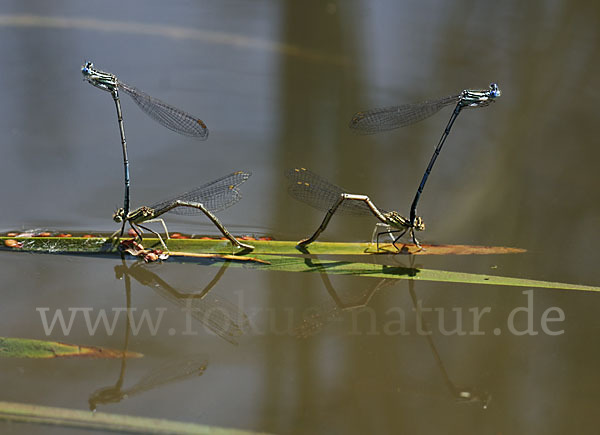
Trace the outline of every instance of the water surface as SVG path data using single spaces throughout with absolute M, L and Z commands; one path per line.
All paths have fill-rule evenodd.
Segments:
M 346 126 L 355 110 L 435 98 L 498 82 L 503 96 L 489 108 L 462 112 L 425 189 L 419 209 L 426 223 L 425 243 L 518 246 L 529 252 L 518 256 L 415 258 L 418 267 L 598 285 L 596 245 L 600 242 L 597 170 L 598 45 L 600 8 L 595 2 L 556 2 L 233 1 L 147 1 L 87 3 L 65 0 L 54 2 L 3 2 L 0 8 L 0 125 L 4 169 L 0 172 L 1 228 L 113 232 L 112 212 L 122 201 L 122 164 L 114 107 L 109 96 L 83 82 L 79 66 L 87 59 L 152 95 L 200 116 L 210 128 L 209 141 L 197 142 L 176 135 L 148 119 L 126 96 L 123 102 L 130 153 L 133 206 L 149 204 L 239 169 L 254 172 L 241 189 L 245 199 L 218 216 L 234 234 L 270 235 L 287 241 L 307 237 L 323 215 L 286 195 L 285 169 L 305 166 L 356 193 L 368 194 L 385 208 L 407 213 L 418 182 L 450 113 L 450 108 L 415 126 L 376 136 L 354 136 Z M 146 357 L 126 363 L 122 389 L 134 389 L 127 400 L 95 404 L 100 411 L 164 418 L 273 433 L 596 433 L 600 355 L 596 345 L 600 304 L 595 294 L 549 290 L 416 282 L 378 282 L 372 279 L 264 272 L 238 268 L 183 264 L 137 266 L 130 260 L 1 253 L 3 336 L 49 339 L 142 352 Z M 84 409 L 99 390 L 116 385 L 121 373 L 121 361 L 89 360 L 30 361 L 2 359 L 2 400 Z M 92 315 L 126 306 L 128 297 L 132 307 L 163 319 L 156 332 L 143 327 L 135 336 L 120 318 L 112 334 L 100 327 L 92 336 L 79 316 L 68 335 L 57 327 L 46 337 L 40 313 L 89 308 Z M 212 282 L 202 308 L 223 307 L 245 334 L 232 337 L 193 318 L 190 332 L 174 292 L 201 292 Z M 335 216 L 323 240 L 368 241 L 375 220 Z M 510 313 L 532 300 L 534 335 L 515 335 L 506 330 Z M 217 230 L 200 218 L 167 217 L 170 231 L 215 235 Z M 203 373 L 165 384 L 174 362 L 191 356 Z M 566 318 L 549 326 L 565 333 L 553 336 L 541 330 L 542 313 L 555 306 Z M 3 433 L 47 433 L 47 428 L 1 423 Z M 447 332 L 457 328 L 457 313 L 463 313 L 462 333 L 445 333 L 438 323 L 443 313 Z M 472 310 L 487 309 L 475 336 Z M 410 267 L 410 257 L 377 260 Z M 529 327 L 523 312 L 515 318 L 519 331 Z M 430 336 L 419 333 L 421 322 L 434 333 Z M 416 305 L 435 311 L 414 312 Z

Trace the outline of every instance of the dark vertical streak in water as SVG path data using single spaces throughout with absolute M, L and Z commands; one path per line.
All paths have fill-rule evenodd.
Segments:
M 281 178 L 274 181 L 275 185 L 280 185 L 275 198 L 288 202 L 283 173 L 289 166 L 312 165 L 315 170 L 336 171 L 346 165 L 340 161 L 350 150 L 341 138 L 347 134 L 347 120 L 352 109 L 349 105 L 356 92 L 353 70 L 347 66 L 312 62 L 291 56 L 281 56 L 279 78 L 280 90 L 278 131 L 279 154 L 273 158 Z M 267 430 L 280 433 L 302 432 L 301 422 L 309 415 L 315 416 L 322 413 L 319 403 L 313 398 L 329 395 L 330 391 L 320 391 L 322 370 L 323 347 L 319 335 L 304 340 L 293 337 L 291 329 L 287 334 L 270 337 L 265 364 L 266 382 L 263 415 Z M 343 40 L 343 29 L 356 29 L 356 23 L 342 21 L 349 18 L 348 12 L 342 13 L 339 9 L 345 5 L 335 1 L 308 0 L 302 2 L 288 1 L 282 6 L 281 27 L 281 42 L 337 56 L 344 55 L 351 57 L 355 44 Z M 282 291 L 273 291 L 268 305 L 276 310 L 279 329 L 287 325 L 289 313 L 294 313 L 292 328 L 302 321 L 302 309 L 310 304 L 311 293 L 306 285 L 320 286 L 320 280 L 316 276 L 302 277 L 274 277 L 272 288 L 281 288 Z M 288 222 L 292 237 L 308 225 L 285 207 L 278 207 L 274 219 L 278 222 Z M 279 370 L 283 358 L 292 371 Z M 326 295 L 323 287 L 323 295 L 318 294 L 320 301 Z M 348 367 L 340 367 L 342 374 Z M 352 364 L 352 356 L 346 363 Z

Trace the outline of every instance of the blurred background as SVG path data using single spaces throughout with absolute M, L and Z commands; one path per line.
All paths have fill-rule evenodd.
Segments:
M 367 194 L 380 206 L 407 215 L 415 190 L 451 112 L 450 108 L 414 126 L 374 136 L 355 136 L 347 127 L 353 113 L 367 108 L 422 101 L 498 83 L 503 95 L 486 109 L 462 111 L 423 193 L 418 212 L 427 224 L 424 243 L 512 246 L 528 249 L 527 254 L 486 257 L 396 257 L 380 260 L 389 264 L 599 285 L 596 268 L 600 218 L 597 175 L 599 86 L 600 3 L 583 1 L 340 1 L 294 0 L 110 1 L 2 1 L 0 5 L 0 125 L 3 169 L 0 173 L 0 227 L 3 231 L 39 228 L 60 231 L 113 232 L 112 214 L 122 203 L 122 158 L 114 105 L 109 94 L 84 83 L 80 68 L 86 59 L 151 95 L 199 116 L 211 130 L 206 143 L 176 135 L 146 117 L 127 96 L 122 99 L 131 168 L 132 206 L 148 205 L 239 169 L 254 173 L 241 188 L 245 199 L 218 216 L 234 234 L 266 235 L 294 241 L 312 233 L 324 215 L 287 195 L 285 169 L 304 166 L 355 194 Z M 379 283 L 365 278 L 306 276 L 228 268 L 211 291 L 217 304 L 227 300 L 248 321 L 247 332 L 234 344 L 199 326 L 197 336 L 141 333 L 129 340 L 129 350 L 145 353 L 146 358 L 128 362 L 125 384 L 131 384 L 178 356 L 201 353 L 208 363 L 201 377 L 152 389 L 122 402 L 103 405 L 101 410 L 277 433 L 399 433 L 595 433 L 599 403 L 598 298 L 592 293 L 534 290 L 535 325 L 549 306 L 565 312 L 562 335 L 515 336 L 490 332 L 505 325 L 510 311 L 527 303 L 526 289 L 420 282 Z M 121 260 L 1 253 L 3 303 L 0 309 L 4 336 L 50 339 L 117 348 L 123 347 L 124 321 L 113 335 L 103 331 L 91 336 L 80 321 L 67 337 L 57 329 L 46 338 L 37 307 L 111 309 L 126 304 Z M 0 360 L 4 400 L 86 409 L 92 392 L 115 383 L 121 370 L 118 361 L 43 361 Z M 416 333 L 414 299 L 454 317 L 454 310 L 491 307 L 481 335 L 432 335 L 429 339 Z M 181 292 L 201 291 L 220 269 L 195 265 L 160 264 L 142 268 L 142 274 L 155 274 Z M 178 307 L 169 305 L 157 285 L 132 278 L 131 303 L 141 310 L 168 307 L 163 321 L 180 329 L 184 324 Z M 375 220 L 335 216 L 321 240 L 369 241 Z M 170 230 L 199 234 L 218 234 L 204 218 L 166 217 Z M 407 335 L 385 333 L 393 307 L 407 312 Z M 340 301 L 363 301 L 371 294 L 366 314 L 340 308 Z M 317 330 L 305 337 L 306 312 L 315 313 Z M 6 433 L 35 432 L 38 428 L 1 424 Z M 476 392 L 472 401 L 456 398 L 462 390 Z M 430 325 L 439 321 L 435 312 L 423 315 Z

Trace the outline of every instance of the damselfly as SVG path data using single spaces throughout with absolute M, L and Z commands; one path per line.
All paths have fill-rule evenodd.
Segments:
M 93 62 L 86 62 L 82 67 L 82 72 L 84 79 L 94 86 L 111 94 L 116 106 L 119 127 L 121 139 L 123 156 L 125 185 L 124 206 L 125 214 L 129 213 L 129 205 L 130 201 L 129 194 L 130 183 L 129 174 L 129 165 L 123 119 L 119 95 L 119 89 L 130 96 L 143 112 L 167 128 L 180 134 L 201 140 L 205 140 L 208 136 L 208 129 L 202 120 L 151 96 L 119 80 L 115 75 L 94 68 Z
M 460 94 L 423 102 L 382 108 L 378 108 L 356 113 L 352 118 L 349 125 L 351 129 L 360 134 L 371 134 L 407 126 L 425 119 L 433 115 L 446 106 L 457 103 L 455 108 L 426 169 L 411 206 L 410 215 L 410 223 L 415 224 L 418 203 L 428 177 L 457 116 L 463 108 L 486 107 L 502 94 L 496 83 L 491 83 L 488 90 L 463 90 Z
M 143 225 L 152 222 L 161 222 L 167 238 L 169 239 L 168 231 L 164 220 L 159 217 L 167 212 L 171 212 L 182 215 L 190 215 L 204 213 L 234 246 L 247 250 L 254 250 L 253 246 L 245 244 L 239 241 L 223 226 L 214 213 L 226 209 L 241 200 L 241 193 L 237 188 L 250 177 L 251 173 L 238 171 L 208 183 L 195 189 L 165 201 L 153 205 L 149 207 L 143 206 L 127 213 L 123 208 L 117 209 L 113 216 L 113 220 L 118 223 L 122 223 L 120 233 L 123 234 L 125 224 L 129 223 L 141 240 L 143 229 L 156 235 L 164 248 L 168 251 L 167 247 L 159 233 Z M 116 236 L 119 231 L 116 231 L 112 237 Z
M 393 246 L 400 250 L 395 243 L 409 230 L 413 241 L 416 245 L 420 246 L 414 232 L 425 230 L 425 225 L 419 216 L 412 222 L 393 210 L 389 212 L 377 208 L 367 195 L 346 194 L 344 189 L 329 182 L 318 175 L 304 168 L 295 168 L 286 172 L 286 176 L 289 180 L 288 193 L 294 198 L 322 211 L 327 211 L 321 224 L 312 236 L 297 243 L 301 248 L 315 241 L 325 229 L 334 214 L 361 216 L 372 215 L 388 226 L 395 229 L 377 233 L 377 244 L 379 244 L 379 235 L 399 233 L 393 240 Z

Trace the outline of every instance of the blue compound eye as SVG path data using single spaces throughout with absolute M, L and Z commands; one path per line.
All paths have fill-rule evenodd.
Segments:
M 490 96 L 493 97 L 497 97 L 501 95 L 501 92 L 497 84 L 495 83 L 491 83 L 490 86 Z
M 86 74 L 90 74 L 90 69 L 93 68 L 93 63 L 91 62 L 85 62 L 84 66 L 82 68 L 82 73 Z

